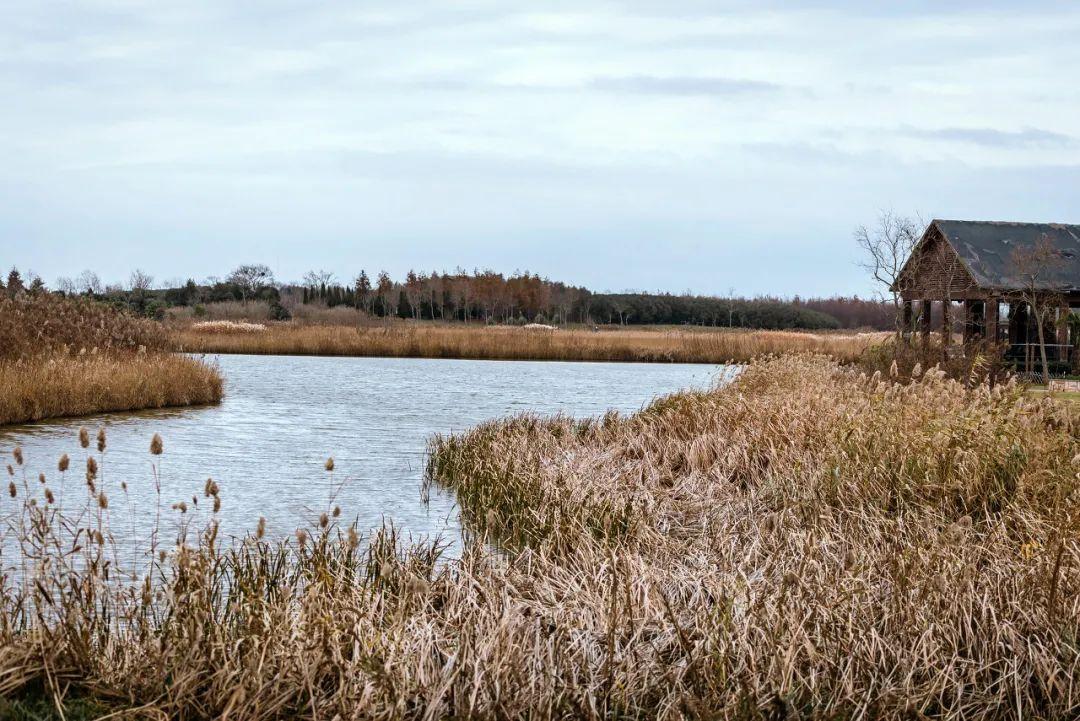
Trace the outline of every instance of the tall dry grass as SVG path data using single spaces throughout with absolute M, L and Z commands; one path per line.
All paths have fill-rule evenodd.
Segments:
M 552 621 L 567 643 L 553 660 L 542 638 L 528 638 L 528 621 L 507 621 L 518 633 L 515 651 L 555 678 L 533 687 L 515 686 L 522 710 L 572 689 L 590 689 L 589 705 L 608 714 L 841 718 L 1067 718 L 1080 713 L 1080 595 L 1080 488 L 1076 409 L 1027 399 L 1015 384 L 969 388 L 935 370 L 906 385 L 840 368 L 820 358 L 785 358 L 751 365 L 727 390 L 675 395 L 628 419 L 614 415 L 592 422 L 526 417 L 488 424 L 464 436 L 440 439 L 433 445 L 432 474 L 455 489 L 469 525 L 518 549 L 508 565 L 517 572 L 504 594 Z
M 148 351 L 165 349 L 167 342 L 166 334 L 160 324 L 119 311 L 109 306 L 83 298 L 66 298 L 46 293 L 12 298 L 0 295 L 0 359 L 29 358 L 55 352 L 77 354 L 81 351 L 137 351 L 140 347 Z
M 21 453 L 14 457 L 1 548 L 6 571 L 0 589 L 0 695 L 13 700 L 32 695 L 58 704 L 85 694 L 115 711 L 157 718 L 821 718 L 1071 718 L 1079 712 L 1080 550 L 1077 537 L 1076 412 L 1069 407 L 1026 398 L 1016 385 L 968 388 L 933 371 L 904 386 L 846 369 L 818 356 L 757 361 L 727 388 L 664 398 L 639 414 L 580 421 L 523 416 L 432 442 L 432 477 L 455 488 L 471 534 L 459 560 L 440 559 L 438 543 L 407 544 L 388 528 L 363 541 L 333 506 L 286 542 L 263 527 L 231 545 L 218 537 L 216 523 L 195 529 L 187 503 L 136 510 L 175 521 L 175 535 L 153 534 L 150 547 L 134 559 L 114 551 L 109 519 L 124 503 L 123 487 L 98 475 L 104 459 L 90 447 L 69 472 L 38 479 Z M 224 500 L 209 480 L 198 499 L 212 517 Z M 59 512 L 56 490 L 67 483 L 66 497 L 85 499 Z M 156 479 L 161 440 L 149 442 Z
M 81 355 L 53 354 L 38 358 L 0 362 L 0 425 L 29 422 L 58 417 L 87 415 L 104 412 L 211 404 L 221 400 L 223 393 L 223 380 L 215 366 L 196 358 L 159 352 L 139 354 L 94 353 Z
M 83 299 L 70 299 L 44 294 L 13 299 L 0 297 L 0 425 L 33 421 L 54 417 L 84 415 L 101 412 L 215 403 L 222 398 L 223 380 L 215 367 L 199 359 L 167 353 L 167 337 L 159 324 Z
M 229 353 L 527 360 L 674 362 L 705 363 L 743 362 L 764 354 L 797 351 L 823 352 L 847 361 L 855 360 L 869 346 L 882 340 L 884 334 L 821 334 L 781 331 L 651 330 L 570 330 L 542 331 L 515 327 L 423 324 L 400 324 L 377 326 L 309 325 L 278 322 L 262 333 L 202 332 L 190 326 L 172 329 L 173 342 L 178 349 L 200 353 Z

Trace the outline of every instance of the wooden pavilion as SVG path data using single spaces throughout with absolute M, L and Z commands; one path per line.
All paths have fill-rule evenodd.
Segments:
M 1070 325 L 1061 316 L 1080 306 L 1080 225 L 944 220 L 932 220 L 899 273 L 892 290 L 899 293 L 903 303 L 903 326 L 906 334 L 920 332 L 925 338 L 930 334 L 933 304 L 939 304 L 943 342 L 950 344 L 956 311 L 962 313 L 964 343 L 979 339 L 1008 343 L 1007 357 L 1024 358 L 1038 342 L 1036 328 L 1025 298 L 1044 297 L 1055 306 L 1055 323 L 1044 325 L 1048 354 L 1057 364 L 1073 361 L 1072 348 L 1080 333 L 1070 333 Z M 1039 248 L 1043 262 L 1037 273 L 1032 271 L 1022 259 L 1034 248 Z

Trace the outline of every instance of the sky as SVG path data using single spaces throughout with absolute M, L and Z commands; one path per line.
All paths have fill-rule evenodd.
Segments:
M 868 294 L 874 289 L 861 268 L 851 232 L 886 209 L 927 218 L 1080 222 L 1080 4 L 1061 2 L 728 2 L 717 0 L 370 2 L 14 2 L 0 4 L 0 264 L 34 270 L 49 283 L 91 268 L 107 282 L 124 282 L 135 267 L 165 281 L 223 275 L 240 263 L 266 262 L 281 280 L 297 280 L 309 269 L 326 268 L 346 282 L 358 272 L 491 268 L 508 273 L 525 270 L 597 290 L 799 295 Z

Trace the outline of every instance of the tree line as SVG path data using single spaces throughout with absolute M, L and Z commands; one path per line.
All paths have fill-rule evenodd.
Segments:
M 169 307 L 192 307 L 198 312 L 208 304 L 230 301 L 268 303 L 273 319 L 286 320 L 298 305 L 353 308 L 374 317 L 500 324 L 549 323 L 615 324 L 626 325 L 659 324 L 778 329 L 888 328 L 893 321 L 888 303 L 857 298 L 785 299 L 774 297 L 743 298 L 661 293 L 598 293 L 526 272 L 505 275 L 492 270 L 409 272 L 399 281 L 384 270 L 371 276 L 363 270 L 348 282 L 341 282 L 332 271 L 307 271 L 300 282 L 278 282 L 269 268 L 258 263 L 238 266 L 226 276 L 156 285 L 152 276 L 140 270 L 132 272 L 126 284 L 103 285 L 96 273 L 87 270 L 75 278 L 59 278 L 54 291 L 67 295 L 83 295 L 129 309 L 144 316 L 161 318 Z M 42 291 L 47 290 L 39 277 L 24 281 L 14 269 L 6 284 L 0 279 L 0 288 Z
M 662 293 L 598 293 L 526 272 L 507 276 L 491 270 L 467 272 L 460 269 L 450 273 L 408 271 L 403 281 L 395 281 L 385 270 L 372 278 L 362 270 L 349 285 L 337 282 L 334 274 L 327 271 L 309 271 L 299 285 L 282 285 L 282 297 L 298 303 L 356 307 L 374 316 L 487 323 L 595 323 L 628 325 L 662 324 L 768 328 L 832 329 L 837 328 L 889 328 L 893 318 L 889 306 L 883 302 L 850 297 L 787 300 L 774 297 L 744 298 Z

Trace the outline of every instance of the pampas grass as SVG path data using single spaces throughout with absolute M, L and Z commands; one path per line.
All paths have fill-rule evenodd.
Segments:
M 261 323 L 254 323 L 226 320 L 217 320 L 213 321 L 204 321 L 191 324 L 191 331 L 198 333 L 253 333 L 265 331 L 267 326 Z

